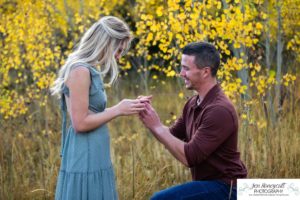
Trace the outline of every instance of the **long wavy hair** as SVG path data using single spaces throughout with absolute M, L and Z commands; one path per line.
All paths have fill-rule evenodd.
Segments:
M 119 48 L 123 48 L 122 55 L 129 49 L 132 37 L 129 30 L 128 25 L 117 17 L 109 16 L 105 16 L 91 26 L 85 33 L 81 39 L 79 44 L 77 48 L 69 55 L 65 63 L 59 71 L 57 79 L 54 82 L 50 90 L 51 90 L 52 95 L 56 95 L 60 96 L 63 85 L 67 80 L 74 64 L 79 63 L 87 63 L 91 65 L 96 67 L 100 72 L 102 76 L 106 76 L 110 71 L 110 80 L 109 85 L 115 82 L 118 76 L 118 66 L 115 58 L 115 54 Z

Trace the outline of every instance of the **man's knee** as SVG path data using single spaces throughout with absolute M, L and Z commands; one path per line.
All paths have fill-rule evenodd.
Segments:
M 157 192 L 155 193 L 151 196 L 150 200 L 158 200 L 163 198 L 161 194 L 159 193 L 161 192 Z
M 153 196 L 149 199 L 152 200 L 168 200 L 175 199 L 176 197 L 175 192 L 174 194 L 174 190 L 173 193 L 170 189 L 167 189 L 160 191 L 153 194 Z

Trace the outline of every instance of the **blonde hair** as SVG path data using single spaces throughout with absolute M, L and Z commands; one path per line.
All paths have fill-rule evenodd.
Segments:
M 51 90 L 52 95 L 56 95 L 60 96 L 63 84 L 65 83 L 68 78 L 73 66 L 77 63 L 87 63 L 98 68 L 101 73 L 101 75 L 106 76 L 109 71 L 111 75 L 109 85 L 115 82 L 118 76 L 118 66 L 114 55 L 117 50 L 123 46 L 126 49 L 122 52 L 123 56 L 129 48 L 132 37 L 131 36 L 130 31 L 126 23 L 116 17 L 111 16 L 107 16 L 101 18 L 98 22 L 94 23 L 86 32 L 83 36 L 78 46 L 68 57 L 65 63 L 59 71 L 58 76 L 50 90 Z

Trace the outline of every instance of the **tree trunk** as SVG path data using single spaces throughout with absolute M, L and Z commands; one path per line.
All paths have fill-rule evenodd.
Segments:
M 265 7 L 266 7 L 267 18 L 265 22 L 266 32 L 265 49 L 266 51 L 265 53 L 266 61 L 267 75 L 269 78 L 270 74 L 271 67 L 270 56 L 270 20 L 269 5 L 269 1 L 267 0 L 266 3 Z M 272 126 L 276 125 L 275 124 L 276 119 L 275 115 L 274 104 L 273 102 L 271 90 L 268 90 L 267 93 L 267 105 L 265 106 L 267 109 L 265 112 L 267 116 L 266 116 L 268 120 L 270 120 Z
M 67 0 L 64 0 L 64 7 L 66 11 L 67 17 L 66 15 L 68 24 L 69 27 L 68 30 L 68 36 L 70 31 L 71 33 L 74 29 L 74 25 L 72 21 L 72 11 L 70 7 L 69 8 Z
M 81 16 L 84 16 L 84 0 L 79 0 L 80 2 L 79 1 L 80 5 L 80 11 L 79 11 Z
M 276 2 L 277 16 L 277 20 L 278 24 L 277 28 L 277 60 L 276 58 L 277 65 L 276 63 L 277 67 L 276 80 L 277 81 L 275 90 L 276 104 L 279 112 L 281 109 L 281 102 L 280 104 L 281 98 L 281 78 L 282 60 L 282 51 L 283 47 L 282 36 L 282 23 L 281 8 L 281 4 L 280 0 L 277 0 Z

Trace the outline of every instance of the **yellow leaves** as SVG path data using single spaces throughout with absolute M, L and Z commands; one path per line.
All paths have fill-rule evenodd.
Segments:
M 82 33 L 84 32 L 84 26 L 83 25 L 79 25 L 78 28 L 79 32 Z
M 218 47 L 221 51 L 222 52 L 228 51 L 228 45 L 223 41 L 217 41 L 217 49 Z
M 177 33 L 175 37 L 176 37 L 176 39 L 180 40 L 178 41 L 183 41 L 184 39 L 181 34 Z
M 154 18 L 150 15 L 143 14 L 142 13 L 141 18 L 143 21 L 148 21 L 146 20 L 151 19 Z
M 257 90 L 257 95 L 259 96 L 263 96 L 267 93 L 266 92 L 270 85 L 268 84 L 268 80 L 266 76 L 260 75 L 256 77 L 254 78 L 256 79 L 252 78 L 254 82 L 254 84 Z
M 260 129 L 268 127 L 267 126 L 267 122 L 265 120 L 261 120 L 257 122 L 257 127 Z
M 0 104 L 0 113 L 4 118 L 5 119 L 14 118 L 20 115 L 25 114 L 28 110 L 25 103 L 26 103 L 25 98 L 22 96 L 18 96 L 18 94 L 14 91 L 1 91 Z
M 147 21 L 146 24 L 146 26 L 150 26 L 149 27 L 153 25 L 153 22 L 151 21 Z
M 168 72 L 167 73 L 167 77 L 174 77 L 176 74 L 177 73 L 173 70 L 172 70 Z
M 258 72 L 260 72 L 261 68 L 261 67 L 257 62 L 254 66 L 254 69 Z
M 291 74 L 288 74 L 288 73 L 284 75 L 281 81 L 283 84 L 283 85 L 288 86 L 291 84 L 295 84 L 294 83 L 296 79 L 296 76 L 295 76 Z
M 150 28 L 150 29 L 152 32 L 156 32 L 160 30 L 161 26 L 158 24 L 152 24 Z
M 172 117 L 172 120 L 176 120 L 177 118 L 176 114 L 175 116 L 174 114 Z
M 173 37 L 173 33 L 171 32 L 166 33 L 168 34 L 168 37 L 169 41 L 172 41 Z
M 265 19 L 263 20 L 267 19 L 268 15 L 266 13 L 262 13 L 262 19 Z
M 11 91 L 1 97 L 1 115 L 5 118 L 16 117 L 21 114 L 23 114 L 27 111 L 26 102 L 38 100 L 43 107 L 47 102 L 45 96 L 50 85 L 56 75 L 54 72 L 65 62 L 64 59 L 74 47 L 74 42 L 78 42 L 79 37 L 86 27 L 90 25 L 91 21 L 96 21 L 104 13 L 108 13 L 113 10 L 115 5 L 123 4 L 124 0 L 97 1 L 91 0 L 85 3 L 83 11 L 81 13 L 79 3 L 68 1 L 68 8 L 72 15 L 66 14 L 66 8 L 63 2 L 55 0 L 50 5 L 50 1 L 15 1 L 13 9 L 7 11 L 1 18 L 0 30 L 2 37 L 2 44 L 0 56 L 1 63 L 0 68 L 1 81 L 0 87 L 1 95 L 3 91 L 7 92 L 7 86 Z M 130 69 L 130 64 L 125 67 Z M 151 21 L 151 15 L 147 18 Z M 103 7 L 103 11 L 99 7 Z M 68 45 L 67 41 L 71 41 Z
M 75 24 L 77 24 L 77 25 L 82 23 L 83 21 L 83 15 L 82 17 L 79 13 L 75 13 L 74 20 L 75 18 Z
M 246 48 L 248 53 L 248 47 L 254 50 L 261 45 L 254 45 L 259 42 L 265 21 L 261 20 L 269 17 L 255 6 L 250 5 L 244 1 L 244 12 L 241 11 L 241 1 L 235 0 L 227 0 L 228 7 L 225 9 L 222 1 L 209 0 L 205 1 L 177 0 L 158 1 L 152 0 L 138 0 L 134 8 L 127 10 L 128 6 L 124 0 L 96 1 L 97 0 L 84 1 L 84 11 L 80 12 L 80 3 L 68 1 L 68 5 L 72 14 L 69 19 L 63 2 L 55 0 L 50 6 L 46 1 L 40 1 L 34 4 L 30 1 L 20 5 L 16 0 L 17 6 L 1 17 L 0 31 L 3 39 L 3 47 L 0 54 L 1 65 L 0 63 L 1 82 L 0 91 L 5 87 L 24 89 L 29 87 L 36 92 L 25 94 L 32 100 L 44 97 L 42 92 L 46 91 L 54 77 L 49 71 L 56 71 L 61 66 L 78 41 L 82 32 L 101 16 L 105 14 L 121 14 L 114 11 L 116 5 L 122 5 L 130 17 L 126 19 L 133 20 L 128 22 L 130 26 L 135 25 L 134 34 L 138 41 L 130 56 L 142 58 L 146 66 L 139 72 L 145 72 L 151 68 L 162 73 L 171 78 L 176 76 L 176 67 L 180 62 L 181 50 L 187 43 L 197 41 L 207 41 L 214 42 L 222 56 L 222 60 L 226 60 L 222 68 L 218 73 L 218 77 L 224 82 L 223 87 L 229 96 L 246 93 L 248 87 L 244 86 L 241 79 L 237 78 L 240 71 L 246 69 L 250 80 L 250 87 L 263 95 L 266 90 L 277 82 L 271 72 L 269 76 L 265 75 L 265 67 L 250 63 L 242 49 Z M 296 31 L 288 35 L 289 40 L 285 43 L 288 51 L 292 51 L 300 62 L 300 36 Z M 295 76 L 284 76 L 280 82 L 288 87 L 294 80 Z M 124 60 L 121 70 L 132 70 L 132 65 Z M 161 81 L 158 72 L 152 79 Z M 286 24 L 283 29 L 292 31 Z M 183 99 L 183 93 L 179 93 L 178 97 Z M 234 58 L 236 52 L 240 54 L 238 58 Z M 153 65 L 157 63 L 162 66 Z M 14 74 L 13 78 L 10 74 Z
M 163 6 L 159 6 L 156 10 L 156 13 L 158 17 L 161 17 L 163 14 Z
M 177 16 L 179 20 L 184 21 L 187 17 L 188 16 L 184 13 L 179 13 L 178 16 Z
M 172 11 L 178 11 L 180 9 L 179 6 L 179 1 L 175 0 L 168 0 L 167 5 L 168 3 L 168 8 L 169 12 Z
M 226 95 L 233 100 L 235 99 L 237 95 L 244 94 L 246 94 L 247 88 L 247 86 L 246 85 L 242 85 L 242 80 L 239 78 L 232 78 L 225 81 L 222 81 L 221 86 L 223 90 L 224 90 Z
M 227 71 L 238 71 L 245 67 L 243 59 L 239 58 L 241 59 L 237 59 L 236 57 L 232 57 L 234 58 L 228 59 L 226 63 L 224 63 L 224 69 Z
M 236 49 L 241 47 L 239 43 L 235 42 L 234 44 L 234 48 L 236 48 Z
M 300 61 L 300 35 L 299 31 L 295 33 L 294 32 L 292 37 L 287 43 L 287 49 L 291 51 L 294 51 L 297 57 L 296 58 L 299 63 Z
M 218 1 L 217 4 L 217 9 L 219 9 L 219 11 L 222 7 L 221 1 Z
M 38 79 L 37 83 L 36 83 L 39 89 L 45 89 L 49 88 L 52 83 L 54 80 L 55 79 L 53 75 L 52 76 L 49 74 L 46 75 L 38 76 L 37 75 Z
M 257 22 L 256 25 L 256 29 L 262 30 L 263 28 L 262 24 L 259 22 Z
M 150 32 L 147 37 L 146 40 L 146 42 L 149 42 L 153 40 L 153 33 Z
M 159 78 L 158 77 L 157 75 L 153 75 L 152 78 L 153 79 L 155 80 Z
M 183 91 L 182 93 L 181 91 L 178 95 L 179 98 L 183 99 L 184 97 Z
M 243 120 L 247 119 L 247 115 L 243 113 L 241 116 L 241 117 Z
M 253 43 L 254 45 L 253 41 L 255 40 L 250 37 L 248 36 L 247 35 L 244 41 L 245 45 L 250 47 L 250 45 L 251 47 Z
M 272 76 L 268 77 L 267 82 L 268 85 L 273 85 L 277 82 L 276 81 L 275 77 L 270 77 Z
M 241 87 L 240 85 L 239 92 L 241 94 L 246 94 L 247 86 L 243 85 Z
M 166 53 L 168 49 L 167 46 L 161 43 L 160 45 L 159 43 L 159 47 L 162 52 Z
M 168 126 L 171 122 L 171 120 L 165 120 L 165 122 Z
M 152 5 L 151 9 L 147 9 L 148 5 L 146 1 L 139 1 L 140 8 L 144 11 L 137 24 L 137 32 L 142 39 L 140 41 L 140 49 L 148 48 L 152 45 L 158 45 L 161 59 L 168 60 L 175 58 L 179 63 L 180 57 L 179 53 L 172 50 L 173 47 L 180 48 L 184 47 L 187 43 L 196 41 L 209 40 L 213 41 L 219 38 L 216 42 L 219 50 L 225 58 L 233 55 L 229 46 L 230 42 L 235 49 L 239 49 L 243 46 L 249 47 L 258 42 L 257 35 L 262 28 L 262 24 L 255 21 L 255 17 L 259 15 L 255 8 L 245 5 L 245 12 L 242 14 L 240 7 L 229 4 L 230 5 L 227 9 L 223 9 L 221 14 L 215 12 L 215 9 L 222 9 L 222 1 L 210 1 L 200 2 L 184 1 L 184 7 L 190 7 L 190 10 L 182 9 L 181 1 L 170 1 L 164 2 L 160 2 Z M 235 60 L 226 65 L 224 71 L 218 73 L 218 76 L 230 81 L 233 73 L 247 67 L 247 63 L 241 60 Z M 173 77 L 177 73 L 165 70 L 167 77 Z M 152 25 L 149 30 L 147 26 L 151 20 Z M 242 88 L 238 91 L 242 93 L 246 90 Z M 239 0 L 235 3 L 239 4 Z M 165 10 L 162 8 L 168 8 Z

